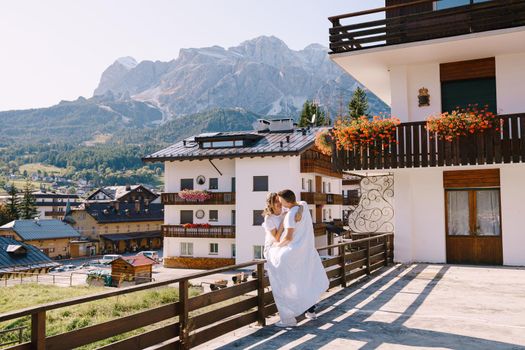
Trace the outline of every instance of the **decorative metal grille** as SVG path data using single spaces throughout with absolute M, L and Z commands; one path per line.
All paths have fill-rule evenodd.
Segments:
M 349 230 L 353 233 L 375 233 L 394 232 L 394 179 L 393 175 L 383 175 L 379 176 L 367 176 L 362 179 L 360 184 L 361 188 L 361 198 L 355 210 L 350 213 L 348 217 L 348 222 Z

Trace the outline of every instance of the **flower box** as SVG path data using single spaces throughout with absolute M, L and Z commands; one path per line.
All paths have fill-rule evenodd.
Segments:
M 436 133 L 439 139 L 451 142 L 460 137 L 479 132 L 495 127 L 499 130 L 500 125 L 497 125 L 497 119 L 495 114 L 487 110 L 487 106 L 482 109 L 478 109 L 477 106 L 470 106 L 465 109 L 457 109 L 451 112 L 445 112 L 428 118 L 426 124 L 426 129 L 431 133 Z
M 210 199 L 211 198 L 211 194 L 206 191 L 200 190 L 183 190 L 178 193 L 179 197 L 184 200 L 192 202 L 202 202 Z
M 187 224 L 183 224 L 182 227 L 187 229 L 190 228 L 210 228 L 211 226 L 211 225 L 207 223 L 203 224 L 197 224 L 185 223 Z
M 396 143 L 396 128 L 400 123 L 399 119 L 393 117 L 375 116 L 371 119 L 365 116 L 359 118 L 348 120 L 341 120 L 337 121 L 333 131 L 334 138 L 338 149 L 352 150 L 361 146 L 374 147 L 380 146 L 382 150 L 391 143 Z

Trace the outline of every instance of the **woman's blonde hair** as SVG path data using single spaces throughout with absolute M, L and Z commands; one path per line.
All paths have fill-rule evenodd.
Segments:
M 274 210 L 273 208 L 275 203 L 278 199 L 278 194 L 274 192 L 271 192 L 267 195 L 266 200 L 266 206 L 264 210 L 263 211 L 262 215 L 265 216 L 269 215 L 274 214 Z

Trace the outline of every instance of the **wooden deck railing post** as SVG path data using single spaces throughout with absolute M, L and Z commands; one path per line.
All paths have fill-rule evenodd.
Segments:
M 46 336 L 45 332 L 46 328 L 46 311 L 41 311 L 31 315 L 31 341 L 30 348 L 33 350 L 44 350 L 46 346 Z
M 179 282 L 179 304 L 180 308 L 179 319 L 179 324 L 180 330 L 179 334 L 180 344 L 180 349 L 185 350 L 190 349 L 189 340 L 189 330 L 188 326 L 189 320 L 189 311 L 188 298 L 189 300 L 188 291 L 188 281 L 189 280 L 185 279 Z
M 341 286 L 342 288 L 346 288 L 347 284 L 346 283 L 346 270 L 345 272 L 346 266 L 346 247 L 344 244 L 339 246 L 340 261 L 341 267 Z
M 257 311 L 257 320 L 259 326 L 265 326 L 266 324 L 265 312 L 264 297 L 264 278 L 265 280 L 264 271 L 264 263 L 257 263 L 257 278 L 258 282 L 257 287 L 257 302 L 258 306 Z
M 370 266 L 370 240 L 369 238 L 367 242 L 366 255 L 366 274 L 369 275 L 370 275 L 371 271 Z

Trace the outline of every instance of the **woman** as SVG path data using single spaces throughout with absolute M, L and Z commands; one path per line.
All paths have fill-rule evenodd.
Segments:
M 268 271 L 273 294 L 281 320 L 276 325 L 282 327 L 292 327 L 296 325 L 296 317 L 308 310 L 306 316 L 315 316 L 312 306 L 319 300 L 323 292 L 327 291 L 329 282 L 314 243 L 314 236 L 312 219 L 306 202 L 297 203 L 295 195 L 292 190 L 283 190 L 278 193 L 280 203 L 288 210 L 283 220 L 283 228 L 278 241 L 269 248 L 266 254 Z M 295 215 L 302 209 L 302 217 L 296 222 Z
M 272 244 L 279 242 L 282 233 L 284 229 L 283 224 L 283 220 L 287 211 L 283 209 L 277 193 L 272 192 L 267 195 L 266 202 L 266 207 L 263 212 L 264 220 L 262 226 L 265 230 L 264 257 L 267 258 L 267 253 Z M 295 221 L 300 221 L 302 216 L 303 209 L 301 206 L 295 217 Z

